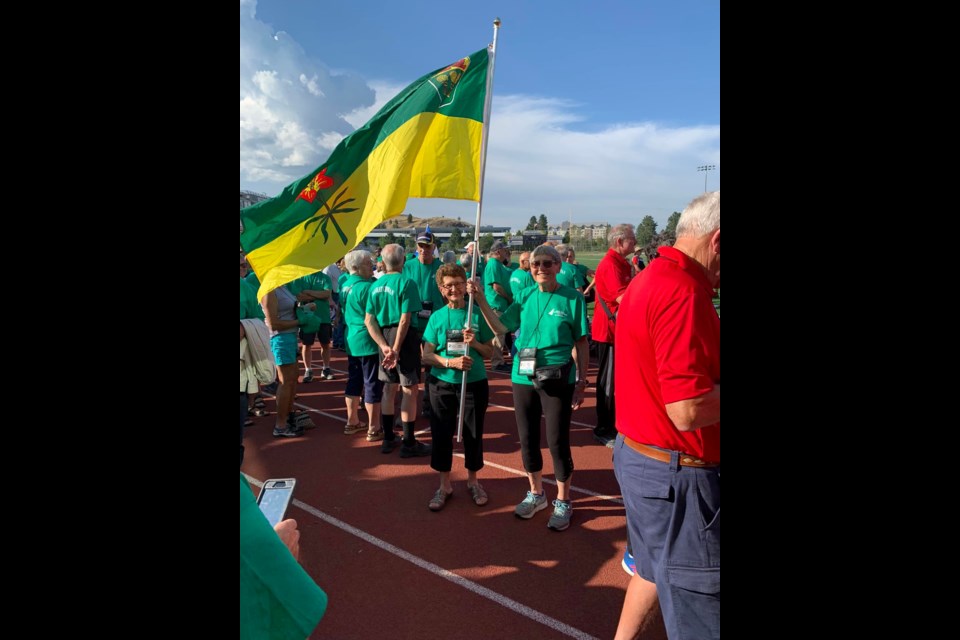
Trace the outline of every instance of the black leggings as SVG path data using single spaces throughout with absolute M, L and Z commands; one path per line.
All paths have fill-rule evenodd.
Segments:
M 432 443 L 431 468 L 440 472 L 450 472 L 452 467 L 453 441 L 457 426 L 457 417 L 459 409 L 460 383 L 453 384 L 441 381 L 432 375 L 428 378 L 429 398 L 432 410 L 430 420 Z M 465 469 L 472 471 L 478 471 L 484 467 L 482 444 L 484 421 L 489 399 L 489 388 L 487 379 L 466 384 L 466 397 L 464 409 L 464 418 L 463 441 L 465 456 Z
M 529 473 L 541 472 L 543 467 L 543 460 L 540 448 L 540 423 L 541 415 L 545 416 L 547 443 L 553 460 L 556 480 L 560 482 L 566 481 L 571 475 L 574 469 L 570 446 L 570 422 L 572 415 L 571 402 L 575 385 L 567 384 L 552 385 L 549 390 L 542 389 L 538 391 L 531 385 L 512 384 L 516 418 L 524 468 Z

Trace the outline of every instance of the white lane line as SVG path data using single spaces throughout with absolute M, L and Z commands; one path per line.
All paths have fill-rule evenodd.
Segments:
M 321 520 L 415 565 L 440 577 L 509 609 L 520 615 L 549 627 L 568 636 L 582 640 L 599 640 L 595 637 L 498 593 L 412 554 L 323 512 L 295 498 L 293 504 Z M 250 483 L 262 488 L 262 482 L 244 473 Z
M 601 499 L 613 502 L 617 504 L 623 505 L 623 500 L 614 496 L 606 495 L 573 485 L 571 485 L 570 490 Z M 527 476 L 525 471 L 501 465 L 488 461 L 484 461 L 485 466 L 490 466 L 515 475 L 523 477 Z M 337 415 L 318 410 L 299 403 L 294 403 L 299 407 L 335 420 L 346 422 L 345 419 Z M 557 481 L 543 477 L 541 482 L 556 486 Z M 429 428 L 414 432 L 418 435 L 429 433 Z M 465 454 L 454 452 L 455 457 L 465 458 Z M 493 406 L 501 407 L 499 405 L 488 405 Z

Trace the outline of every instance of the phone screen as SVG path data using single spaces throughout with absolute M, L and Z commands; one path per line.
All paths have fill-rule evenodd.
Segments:
M 279 480 L 266 480 L 258 498 L 258 505 L 270 524 L 274 526 L 283 520 L 287 509 L 291 501 L 295 480 L 291 478 Z

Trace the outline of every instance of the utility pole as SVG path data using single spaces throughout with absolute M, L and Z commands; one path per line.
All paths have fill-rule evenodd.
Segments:
M 707 190 L 707 176 L 709 171 L 717 169 L 715 165 L 702 165 L 697 168 L 697 171 L 701 171 L 705 172 L 704 192 L 708 191 Z

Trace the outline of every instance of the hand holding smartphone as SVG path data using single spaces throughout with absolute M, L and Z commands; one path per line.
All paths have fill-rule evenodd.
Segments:
M 269 479 L 265 481 L 257 500 L 258 506 L 273 528 L 283 520 L 290 503 L 296 482 L 295 478 L 284 478 L 282 479 Z

